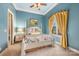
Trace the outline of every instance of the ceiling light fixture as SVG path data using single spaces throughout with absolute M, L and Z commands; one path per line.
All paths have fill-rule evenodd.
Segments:
M 47 6 L 47 4 L 45 3 L 35 3 L 29 7 L 34 8 L 40 10 L 41 7 L 43 6 Z

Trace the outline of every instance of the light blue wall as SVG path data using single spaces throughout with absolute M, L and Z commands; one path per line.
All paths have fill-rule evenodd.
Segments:
M 7 19 L 8 7 L 15 15 L 15 10 L 12 4 L 10 4 L 0 3 L 0 49 L 1 47 L 3 51 L 7 46 L 7 32 L 4 31 L 7 30 Z M 15 16 L 15 18 L 16 18 L 16 17 Z
M 68 42 L 70 47 L 74 48 L 79 50 L 79 4 L 71 4 L 71 5 L 69 9 L 69 18 L 68 31 Z
M 46 32 L 44 33 L 49 33 L 48 24 L 48 20 L 51 15 L 57 12 L 63 10 L 61 9 L 69 10 L 69 14 L 68 23 L 68 29 L 67 33 L 68 37 L 68 46 L 79 50 L 79 35 L 78 37 L 79 33 L 79 4 L 60 4 L 58 5 L 48 13 L 44 16 L 46 17 L 44 17 L 46 21 L 45 20 L 45 25 L 46 31 L 45 29 Z M 57 42 L 59 40 L 57 36 L 56 38 Z
M 28 20 L 30 20 L 30 18 L 33 18 L 38 20 L 39 22 L 39 27 L 41 27 L 41 24 L 43 29 L 43 22 L 42 24 L 43 18 L 43 16 L 41 15 L 31 13 L 20 11 L 16 11 L 16 27 L 24 27 L 22 28 L 27 27 Z M 42 28 L 43 32 L 45 31 L 43 30 Z

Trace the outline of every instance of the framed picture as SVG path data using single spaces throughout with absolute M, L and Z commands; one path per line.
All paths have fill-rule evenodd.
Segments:
M 31 27 L 38 26 L 38 20 L 37 19 L 33 19 L 33 18 L 29 20 L 29 26 Z

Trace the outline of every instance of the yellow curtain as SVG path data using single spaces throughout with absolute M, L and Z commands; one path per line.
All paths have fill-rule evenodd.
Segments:
M 67 48 L 67 33 L 66 35 L 67 29 L 67 18 L 68 12 L 66 11 L 63 11 L 59 12 L 55 14 L 58 26 L 59 30 L 61 33 L 62 37 L 60 41 L 61 42 L 61 46 L 64 48 Z
M 54 16 L 51 16 L 49 19 L 48 28 L 49 26 L 49 33 L 52 34 L 52 32 L 53 26 L 52 28 L 53 24 Z

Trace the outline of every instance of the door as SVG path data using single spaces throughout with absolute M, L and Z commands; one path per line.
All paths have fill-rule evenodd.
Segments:
M 12 45 L 13 37 L 13 14 L 9 9 L 8 11 L 8 46 Z

